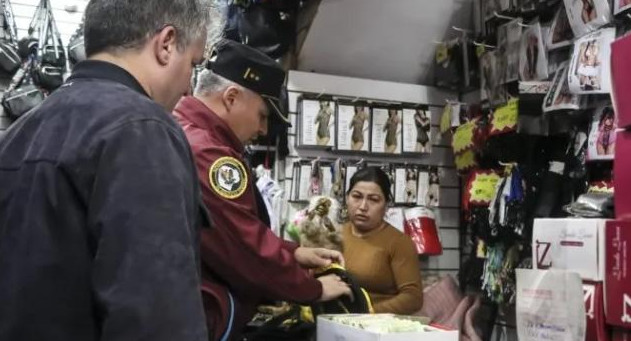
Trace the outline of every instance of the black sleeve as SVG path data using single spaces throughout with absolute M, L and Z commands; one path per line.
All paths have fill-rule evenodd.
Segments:
M 175 129 L 160 121 L 142 120 L 128 123 L 107 133 L 98 139 L 99 143 L 93 152 L 97 159 L 98 165 L 88 209 L 88 222 L 96 241 L 96 249 L 92 279 L 97 311 L 100 317 L 101 341 L 126 340 L 176 341 L 181 340 L 207 340 L 196 260 L 196 221 L 198 194 L 187 144 L 180 137 Z

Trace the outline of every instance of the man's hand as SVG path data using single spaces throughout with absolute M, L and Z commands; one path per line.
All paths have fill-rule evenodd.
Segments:
M 320 248 L 298 247 L 293 254 L 297 262 L 302 266 L 306 268 L 321 268 L 330 266 L 333 263 L 337 263 L 344 268 L 344 259 L 342 254 L 337 251 Z
M 349 286 L 346 282 L 342 281 L 340 277 L 336 275 L 333 274 L 324 276 L 318 278 L 322 285 L 322 295 L 319 300 L 320 302 L 324 302 L 332 300 L 344 295 L 351 297 L 351 301 L 353 299 L 351 290 Z

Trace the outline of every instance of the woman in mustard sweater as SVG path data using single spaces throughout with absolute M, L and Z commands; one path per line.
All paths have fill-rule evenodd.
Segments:
M 414 314 L 422 308 L 422 282 L 418 257 L 411 239 L 384 221 L 387 205 L 392 199 L 390 180 L 382 169 L 375 167 L 367 167 L 355 173 L 351 180 L 346 200 L 350 222 L 343 227 L 344 249 L 344 257 L 346 261 L 346 269 L 369 294 L 376 313 Z

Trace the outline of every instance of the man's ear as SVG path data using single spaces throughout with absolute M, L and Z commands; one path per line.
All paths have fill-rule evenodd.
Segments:
M 225 89 L 222 95 L 222 100 L 224 104 L 224 105 L 228 111 L 234 106 L 237 100 L 238 96 L 240 96 L 240 89 L 234 86 L 230 86 L 226 89 Z
M 177 47 L 177 31 L 172 25 L 168 25 L 161 29 L 154 38 L 154 42 L 153 46 L 154 50 L 154 53 L 159 64 L 163 66 L 167 65 L 174 51 Z

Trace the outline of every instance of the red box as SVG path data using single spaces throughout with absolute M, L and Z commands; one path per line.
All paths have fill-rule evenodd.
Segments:
M 625 328 L 631 328 L 631 221 L 620 221 L 608 221 L 606 226 L 605 255 L 605 302 L 606 320 L 608 324 Z
M 631 132 L 621 131 L 617 133 L 616 140 L 616 144 L 614 168 L 614 198 L 616 219 L 621 220 L 631 220 L 631 191 L 628 189 L 631 188 L 631 157 L 629 157 L 631 150 Z M 631 79 L 631 75 L 627 78 Z M 631 98 L 631 94 L 627 96 Z
M 602 282 L 583 281 L 583 287 L 586 316 L 586 335 L 585 340 L 594 341 L 609 341 L 610 337 L 609 332 L 605 323 L 604 307 L 603 286 Z
M 625 128 L 631 127 L 631 96 L 628 95 L 631 93 L 631 63 L 628 62 L 631 60 L 631 36 L 626 36 L 613 42 L 611 46 L 611 66 L 612 88 L 612 98 L 618 119 L 618 127 Z
M 612 336 L 611 341 L 631 341 L 631 332 L 630 330 L 618 329 L 614 329 L 612 332 Z

